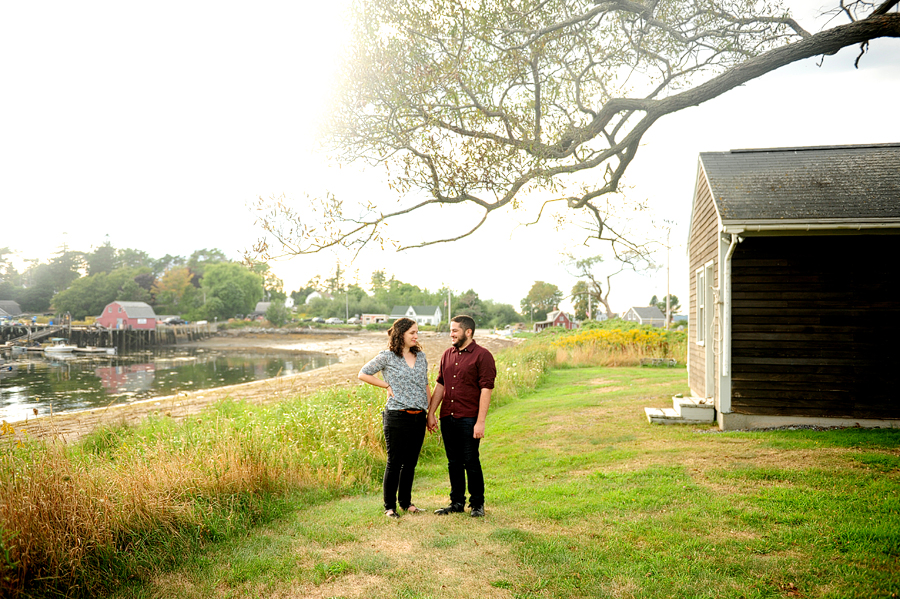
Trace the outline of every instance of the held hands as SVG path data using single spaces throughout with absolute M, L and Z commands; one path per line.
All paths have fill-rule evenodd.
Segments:
M 426 423 L 428 431 L 433 433 L 438 429 L 438 425 L 436 417 L 430 412 L 427 417 L 427 421 Z

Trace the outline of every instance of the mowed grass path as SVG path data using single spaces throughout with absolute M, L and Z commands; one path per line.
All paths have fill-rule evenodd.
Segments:
M 777 431 L 753 433 L 718 433 L 712 427 L 648 425 L 642 407 L 668 405 L 671 395 L 687 390 L 684 370 L 639 368 L 557 369 L 535 393 L 491 410 L 482 453 L 487 482 L 487 517 L 479 520 L 462 513 L 439 518 L 430 512 L 447 503 L 448 484 L 442 452 L 433 450 L 420 461 L 413 500 L 429 513 L 393 521 L 382 516 L 379 492 L 306 506 L 310 497 L 296 497 L 298 508 L 279 520 L 186 558 L 180 569 L 155 577 L 150 584 L 122 590 L 118 597 L 524 598 L 529 597 L 888 597 L 900 595 L 900 430 Z

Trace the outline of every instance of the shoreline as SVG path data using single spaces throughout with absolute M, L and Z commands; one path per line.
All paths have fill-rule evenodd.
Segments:
M 268 333 L 226 334 L 188 343 L 181 346 L 215 349 L 264 348 L 290 351 L 305 351 L 337 355 L 338 363 L 291 375 L 146 399 L 130 403 L 43 416 L 10 423 L 17 431 L 26 431 L 29 437 L 58 439 L 67 442 L 74 442 L 100 427 L 115 425 L 134 425 L 152 415 L 171 417 L 180 420 L 198 413 L 213 403 L 229 398 L 264 405 L 289 397 L 308 395 L 324 388 L 359 384 L 356 375 L 361 367 L 386 346 L 386 333 L 382 331 L 343 331 L 318 334 L 304 332 L 300 334 Z M 421 332 L 420 340 L 431 369 L 435 369 L 441 355 L 450 344 L 448 333 Z M 497 337 L 479 330 L 475 339 L 493 352 L 514 345 L 517 341 Z

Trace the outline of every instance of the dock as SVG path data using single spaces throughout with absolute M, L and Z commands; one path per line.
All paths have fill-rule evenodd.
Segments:
M 0 347 L 18 347 L 28 351 L 43 351 L 42 347 L 35 345 L 42 340 L 54 337 L 64 337 L 82 353 L 107 353 L 108 349 L 113 348 L 120 354 L 152 347 L 174 345 L 200 340 L 216 334 L 217 330 L 216 322 L 202 324 L 168 325 L 158 325 L 153 329 L 106 329 L 95 326 L 43 325 L 26 326 L 24 325 L 0 327 Z

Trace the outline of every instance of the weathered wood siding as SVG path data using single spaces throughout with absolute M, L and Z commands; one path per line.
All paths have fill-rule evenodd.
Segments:
M 706 364 L 704 346 L 697 345 L 697 305 L 696 270 L 711 260 L 718 260 L 718 220 L 708 183 L 702 169 L 698 169 L 698 178 L 692 216 L 689 255 L 689 286 L 690 306 L 689 315 L 688 350 L 690 357 L 689 382 L 691 389 L 698 395 L 713 395 L 705 392 L 706 384 L 705 380 Z M 714 343 L 714 339 L 707 335 L 706 343 Z M 717 277 L 717 268 L 713 268 L 713 278 Z M 708 306 L 706 310 L 713 310 L 715 306 Z M 711 284 L 718 285 L 715 279 Z
M 854 418 L 900 418 L 900 391 L 895 376 L 900 366 L 900 273 L 897 264 L 900 235 L 842 235 L 836 236 L 778 237 L 747 237 L 737 248 L 733 257 L 733 343 L 732 410 L 737 413 Z

